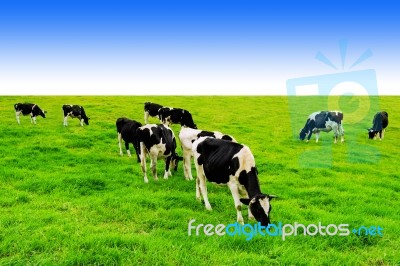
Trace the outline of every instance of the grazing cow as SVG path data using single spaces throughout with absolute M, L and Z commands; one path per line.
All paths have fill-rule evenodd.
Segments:
M 19 118 L 22 113 L 23 116 L 30 115 L 31 117 L 31 123 L 36 124 L 36 117 L 40 115 L 41 116 L 46 119 L 45 115 L 47 112 L 43 110 L 43 111 L 40 109 L 38 105 L 30 103 L 26 103 L 22 104 L 23 103 L 18 103 L 14 105 L 14 108 L 16 112 L 16 118 L 19 125 L 20 123 L 20 118 Z
M 83 107 L 84 106 L 76 105 L 63 105 L 62 107 L 64 115 L 64 126 L 68 126 L 67 120 L 68 118 L 68 116 L 72 118 L 79 118 L 80 120 L 80 124 L 82 127 L 84 122 L 87 125 L 89 125 L 89 119 L 91 118 L 87 117 L 87 116 Z
M 197 129 L 182 127 L 179 134 L 179 137 L 183 152 L 183 157 L 184 175 L 187 181 L 193 179 L 192 175 L 191 166 L 191 159 L 193 155 L 192 150 L 192 143 L 199 138 L 207 136 L 219 139 L 222 139 L 231 141 L 236 142 L 234 138 L 228 135 L 225 135 L 220 132 L 216 131 L 211 132 L 209 131 L 205 131 Z
M 137 157 L 137 162 L 140 162 L 140 152 L 139 139 L 137 133 L 137 129 L 143 125 L 139 122 L 123 117 L 124 118 L 118 118 L 116 122 L 117 131 L 118 135 L 118 143 L 121 157 L 123 155 L 121 143 L 123 139 L 125 143 L 125 146 L 128 156 L 131 157 L 131 154 L 129 148 L 129 143 L 132 143 L 134 147 Z
M 249 213 L 249 218 L 254 218 L 264 226 L 267 226 L 270 222 L 269 214 L 271 209 L 270 200 L 277 196 L 264 194 L 261 191 L 258 178 L 258 173 L 253 155 L 247 146 L 233 142 L 209 137 L 201 137 L 193 143 L 192 148 L 194 156 L 197 173 L 196 186 L 196 198 L 200 200 L 202 194 L 206 208 L 211 211 L 211 206 L 208 200 L 207 191 L 206 180 L 220 184 L 226 184 L 230 188 L 234 201 L 235 207 L 237 211 L 237 221 L 242 224 L 244 223 L 243 218 L 241 213 L 242 203 L 248 205 Z
M 376 138 L 379 132 L 379 138 L 381 141 L 384 137 L 385 128 L 387 127 L 389 122 L 388 119 L 388 113 L 384 111 L 383 111 L 375 114 L 373 121 L 373 125 L 372 128 L 368 129 L 369 139 L 376 139 Z
M 159 118 L 162 123 L 167 125 L 174 124 L 181 124 L 181 126 L 197 129 L 197 127 L 194 123 L 192 116 L 189 111 L 183 109 L 177 108 L 164 107 L 160 109 L 159 110 Z
M 148 153 L 151 161 L 150 165 L 154 179 L 158 180 L 156 167 L 157 159 L 161 158 L 165 160 L 165 166 L 164 179 L 168 179 L 168 176 L 172 176 L 170 169 L 170 167 L 177 171 L 178 161 L 182 160 L 182 157 L 178 156 L 175 151 L 176 149 L 176 143 L 175 136 L 173 132 L 169 127 L 162 124 L 158 125 L 154 124 L 148 124 L 138 128 L 137 133 L 140 143 L 140 151 L 141 167 L 144 174 L 144 182 L 148 184 L 148 180 L 146 172 L 146 156 Z
M 337 138 L 339 134 L 341 137 L 341 142 L 344 142 L 344 130 L 342 124 L 343 117 L 343 113 L 338 111 L 318 111 L 320 112 L 315 112 L 311 114 L 308 118 L 304 127 L 300 132 L 300 140 L 307 138 L 307 143 L 310 139 L 313 132 L 316 136 L 316 142 L 318 142 L 319 136 L 320 131 L 327 132 L 334 131 L 334 137 L 335 135 L 334 143 L 337 143 Z
M 149 116 L 154 117 L 158 116 L 159 113 L 157 112 L 164 106 L 155 103 L 149 102 L 145 102 L 144 105 L 144 120 L 145 124 L 148 124 L 148 120 Z

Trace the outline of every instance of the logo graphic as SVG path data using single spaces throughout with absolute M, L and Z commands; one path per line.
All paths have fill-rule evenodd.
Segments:
M 342 111 L 344 116 L 343 121 L 343 126 L 345 133 L 345 143 L 341 145 L 347 145 L 347 160 L 353 163 L 377 163 L 380 153 L 376 148 L 368 145 L 357 143 L 358 136 L 368 137 L 366 129 L 372 121 L 373 115 L 379 110 L 378 93 L 376 74 L 375 69 L 357 70 L 353 70 L 353 67 L 357 66 L 372 56 L 372 51 L 369 49 L 365 50 L 355 61 L 351 63 L 347 71 L 345 71 L 347 48 L 347 41 L 341 40 L 339 44 L 341 63 L 341 72 L 330 74 L 315 76 L 300 77 L 287 80 L 287 93 L 289 97 L 289 109 L 291 120 L 292 132 L 295 139 L 299 139 L 299 130 L 303 128 L 308 116 L 312 113 L 318 111 Z M 327 167 L 331 167 L 333 159 L 332 133 L 322 133 L 320 138 L 330 141 L 322 141 L 316 145 L 309 147 L 311 150 L 304 151 L 298 158 L 300 166 L 306 168 Z M 339 67 L 333 63 L 321 52 L 317 52 L 316 59 L 335 70 L 339 70 Z M 308 97 L 295 97 L 304 95 L 315 96 L 319 96 L 316 100 L 312 100 Z M 313 138 L 309 141 L 315 145 Z
M 359 228 L 355 228 L 350 231 L 349 224 L 338 224 L 340 225 L 332 224 L 324 225 L 320 222 L 317 224 L 310 224 L 306 225 L 296 222 L 292 224 L 284 224 L 280 222 L 276 224 L 272 223 L 267 226 L 262 226 L 259 222 L 255 224 L 240 224 L 237 222 L 226 225 L 222 224 L 215 225 L 211 224 L 195 224 L 196 220 L 192 218 L 188 223 L 188 236 L 197 236 L 201 235 L 210 236 L 231 236 L 229 237 L 241 236 L 245 237 L 246 241 L 249 241 L 256 236 L 269 237 L 281 237 L 283 242 L 288 238 L 286 237 L 305 235 L 303 236 L 318 236 L 316 235 L 325 236 L 348 236 L 352 233 L 357 236 L 383 236 L 383 228 L 379 226 L 360 226 Z

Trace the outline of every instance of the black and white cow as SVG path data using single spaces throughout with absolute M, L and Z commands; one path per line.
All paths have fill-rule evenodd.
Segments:
M 197 129 L 197 127 L 193 120 L 192 116 L 190 112 L 186 110 L 178 108 L 162 107 L 164 108 L 159 109 L 159 118 L 161 122 L 161 123 L 165 124 L 169 126 L 171 124 L 179 124 L 184 127 L 188 127 L 192 128 Z
M 236 142 L 236 141 L 232 136 L 226 135 L 220 132 L 216 131 L 211 132 L 197 129 L 188 128 L 186 127 L 182 127 L 179 134 L 179 137 L 183 152 L 183 161 L 184 175 L 187 181 L 193 179 L 192 175 L 191 166 L 191 159 L 193 155 L 192 148 L 192 143 L 199 138 L 207 136 L 210 137 L 227 140 L 231 141 Z
M 137 129 L 137 134 L 139 138 L 140 144 L 140 151 L 141 167 L 144 174 L 144 182 L 148 184 L 148 180 L 146 172 L 146 155 L 148 154 L 151 160 L 150 165 L 154 179 L 158 180 L 156 167 L 157 159 L 165 159 L 165 166 L 164 179 L 168 179 L 168 176 L 172 176 L 170 168 L 175 168 L 173 169 L 177 171 L 178 161 L 182 160 L 182 157 L 179 157 L 176 153 L 176 143 L 175 136 L 172 130 L 167 126 L 162 124 L 158 125 L 154 124 L 147 124 Z
M 145 102 L 144 105 L 144 120 L 145 124 L 148 124 L 148 120 L 149 116 L 152 117 L 158 117 L 159 112 L 158 111 L 164 106 L 155 103 L 149 102 Z
M 313 113 L 309 116 L 303 129 L 301 129 L 299 136 L 301 141 L 307 138 L 307 143 L 310 139 L 313 132 L 316 136 L 316 142 L 318 142 L 320 131 L 327 132 L 334 131 L 334 143 L 337 143 L 337 138 L 339 134 L 341 137 L 341 142 L 344 142 L 344 130 L 342 124 L 343 117 L 343 113 L 338 111 L 319 111 Z
M 383 111 L 375 114 L 373 121 L 373 125 L 372 128 L 368 129 L 369 139 L 376 139 L 376 138 L 379 132 L 379 138 L 381 141 L 384 137 L 385 128 L 387 127 L 389 122 L 388 117 L 388 113 L 384 111 Z
M 45 114 L 48 113 L 45 111 L 40 109 L 38 105 L 30 103 L 18 103 L 14 105 L 14 108 L 16 112 L 16 118 L 19 125 L 20 123 L 20 115 L 22 114 L 23 116 L 30 115 L 31 117 L 31 123 L 36 124 L 36 117 L 40 115 L 41 116 L 44 118 L 46 118 Z
M 137 129 L 143 125 L 139 122 L 123 117 L 122 118 L 118 118 L 116 122 L 116 126 L 118 135 L 118 143 L 121 157 L 123 155 L 121 143 L 123 139 L 125 143 L 125 146 L 128 156 L 131 157 L 131 154 L 129 148 L 129 143 L 132 143 L 134 147 L 137 157 L 137 161 L 140 162 L 140 147 L 139 142 L 140 144 L 139 138 L 137 134 Z
M 74 118 L 78 118 L 80 120 L 80 124 L 82 127 L 84 122 L 87 125 L 89 125 L 89 119 L 91 118 L 87 117 L 87 116 L 83 107 L 84 106 L 76 105 L 63 105 L 62 107 L 64 115 L 64 121 L 63 125 L 65 126 L 69 126 L 68 125 L 67 121 L 68 117 Z
M 270 200 L 277 196 L 264 194 L 261 191 L 258 178 L 258 173 L 253 155 L 247 146 L 233 142 L 209 137 L 201 137 L 193 143 L 192 149 L 194 156 L 197 173 L 196 188 L 196 198 L 200 200 L 202 194 L 206 209 L 211 210 L 211 206 L 208 200 L 207 192 L 206 179 L 210 182 L 228 185 L 231 191 L 237 213 L 237 221 L 242 224 L 244 223 L 241 211 L 242 203 L 248 205 L 249 213 L 249 218 L 254 218 L 266 227 L 270 222 L 269 214 L 271 209 Z

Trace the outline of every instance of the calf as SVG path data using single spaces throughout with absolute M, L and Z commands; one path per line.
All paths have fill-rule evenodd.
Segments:
M 379 138 L 381 141 L 384 137 L 385 128 L 387 127 L 389 122 L 388 119 L 388 113 L 384 111 L 383 111 L 375 114 L 373 121 L 373 125 L 372 128 L 368 129 L 369 139 L 376 139 L 376 138 L 379 132 Z
M 316 136 L 316 142 L 318 142 L 319 136 L 320 131 L 327 132 L 334 131 L 334 137 L 335 135 L 334 143 L 337 143 L 337 138 L 339 134 L 341 137 L 341 142 L 344 142 L 344 130 L 342 124 L 343 117 L 343 113 L 338 111 L 321 111 L 313 113 L 309 116 L 303 129 L 302 128 L 299 135 L 301 140 L 307 139 L 307 143 L 310 139 L 313 132 Z
M 148 180 L 146 172 L 146 156 L 148 153 L 151 161 L 150 165 L 154 179 L 158 180 L 156 167 L 157 159 L 161 158 L 165 160 L 165 166 L 164 179 L 168 179 L 168 176 L 172 175 L 169 167 L 172 167 L 176 170 L 178 165 L 178 161 L 183 159 L 175 153 L 176 147 L 176 143 L 175 136 L 172 130 L 168 126 L 162 125 L 148 124 L 138 128 L 137 133 L 140 143 L 140 153 L 141 167 L 144 174 L 144 182 L 148 184 Z
M 68 117 L 75 118 L 79 118 L 80 120 L 80 124 L 82 127 L 84 122 L 87 125 L 89 125 L 89 119 L 91 118 L 87 117 L 87 116 L 83 107 L 84 106 L 76 105 L 63 105 L 62 107 L 64 115 L 64 126 L 68 126 L 68 125 L 67 121 Z
M 234 142 L 207 137 L 201 137 L 193 143 L 192 148 L 194 156 L 197 173 L 196 188 L 196 198 L 200 200 L 202 194 L 206 208 L 211 211 L 211 206 L 208 200 L 207 192 L 206 179 L 211 182 L 228 185 L 231 191 L 237 213 L 237 221 L 242 224 L 244 223 L 243 218 L 241 213 L 242 203 L 248 205 L 249 213 L 249 218 L 254 218 L 264 226 L 267 226 L 270 222 L 269 214 L 271 209 L 270 200 L 276 196 L 261 193 L 258 177 L 258 173 L 253 155 L 248 147 Z
M 144 120 L 145 124 L 148 124 L 148 120 L 149 116 L 154 117 L 158 116 L 159 113 L 157 112 L 164 106 L 155 103 L 149 102 L 145 102 L 144 105 Z
M 225 135 L 220 132 L 216 131 L 212 132 L 195 129 L 190 128 L 182 127 L 179 134 L 179 137 L 183 152 L 183 157 L 184 175 L 187 181 L 193 179 L 192 175 L 191 166 L 191 159 L 193 155 L 192 150 L 192 143 L 199 138 L 207 136 L 219 139 L 222 139 L 231 141 L 236 142 L 234 138 L 228 135 Z
M 140 162 L 140 152 L 139 139 L 137 133 L 137 129 L 142 126 L 142 124 L 133 120 L 124 117 L 122 118 L 118 118 L 116 122 L 116 126 L 118 135 L 118 143 L 121 157 L 123 155 L 121 143 L 123 139 L 125 143 L 125 146 L 128 156 L 131 157 L 131 154 L 129 148 L 129 143 L 132 143 L 134 147 L 137 157 L 137 162 Z
M 184 127 L 187 127 L 197 129 L 197 127 L 192 118 L 192 116 L 189 111 L 183 109 L 177 108 L 164 107 L 160 109 L 159 110 L 159 118 L 162 123 L 167 125 L 174 124 L 179 124 Z
M 47 112 L 43 110 L 43 111 L 40 109 L 38 105 L 30 103 L 18 103 L 14 105 L 14 108 L 16 112 L 16 118 L 19 125 L 20 123 L 20 118 L 19 118 L 22 113 L 23 116 L 30 115 L 31 117 L 31 123 L 36 124 L 36 117 L 40 115 L 41 116 L 46 119 L 45 115 Z

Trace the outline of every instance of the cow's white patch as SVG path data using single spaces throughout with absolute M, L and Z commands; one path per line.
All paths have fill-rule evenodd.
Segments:
M 268 214 L 270 207 L 269 199 L 267 197 L 263 199 L 259 199 L 260 204 L 263 209 L 265 214 L 268 215 Z
M 255 166 L 255 160 L 253 155 L 250 150 L 247 146 L 243 145 L 243 147 L 238 153 L 233 156 L 233 158 L 238 157 L 239 159 L 239 169 L 236 171 L 235 176 L 239 176 L 240 172 L 242 172 L 244 169 L 246 172 L 250 172 L 253 166 L 254 168 Z

